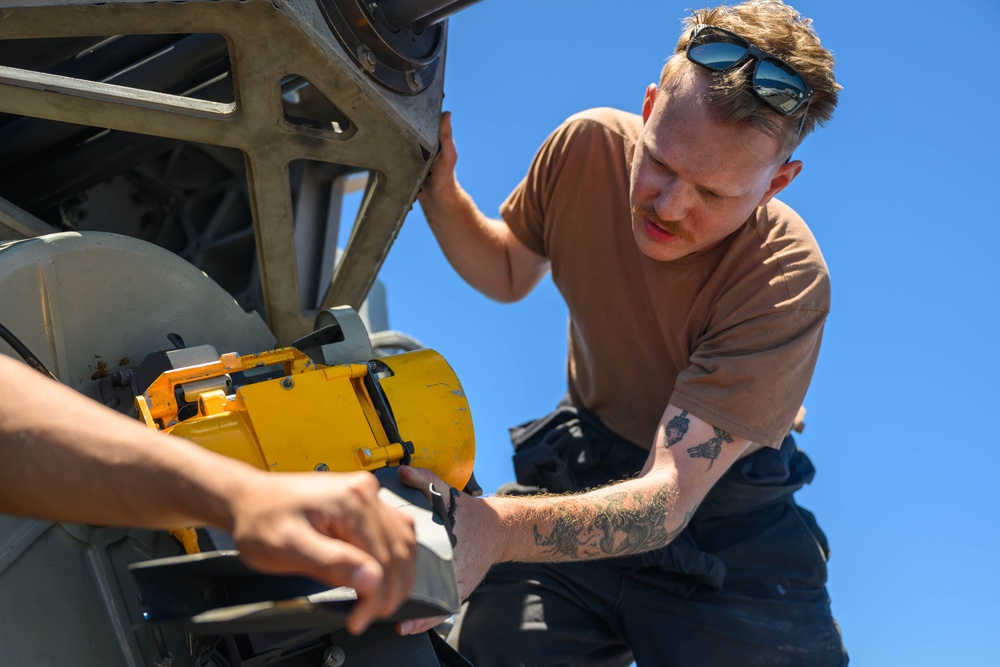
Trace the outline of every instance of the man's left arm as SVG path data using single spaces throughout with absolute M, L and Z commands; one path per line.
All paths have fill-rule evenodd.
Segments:
M 644 468 L 637 477 L 579 494 L 477 499 L 463 495 L 456 498 L 454 533 L 457 539 L 455 559 L 461 597 L 466 598 L 494 564 L 504 562 L 558 562 L 599 559 L 641 553 L 665 546 L 684 529 L 694 512 L 713 485 L 750 445 L 750 441 L 730 434 L 670 404 L 664 412 Z M 429 471 L 403 467 L 400 472 L 404 483 L 421 488 L 433 482 L 436 488 L 447 492 Z M 418 632 L 434 626 L 409 621 L 401 627 L 404 633 Z

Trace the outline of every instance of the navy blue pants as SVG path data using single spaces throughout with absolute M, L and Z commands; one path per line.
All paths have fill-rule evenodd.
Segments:
M 477 667 L 510 666 L 555 667 L 626 666 L 634 660 L 640 667 L 666 667 L 754 665 L 819 667 L 847 665 L 847 657 L 826 590 L 828 545 L 812 514 L 795 504 L 792 493 L 813 478 L 813 466 L 789 436 L 780 450 L 764 449 L 738 461 L 708 494 L 685 531 L 668 547 L 639 555 L 599 561 L 553 564 L 505 564 L 494 567 L 464 606 L 448 641 Z M 557 413 L 512 432 L 520 493 L 535 487 L 556 492 L 574 491 L 623 478 L 640 468 L 647 453 L 610 433 L 590 414 Z

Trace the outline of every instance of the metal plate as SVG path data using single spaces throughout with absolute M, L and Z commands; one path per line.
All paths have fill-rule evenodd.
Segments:
M 145 609 L 143 616 L 149 622 L 175 624 L 197 634 L 269 632 L 324 628 L 331 631 L 344 627 L 346 618 L 356 600 L 355 591 L 345 587 L 332 589 L 305 577 L 263 575 L 246 566 L 233 550 L 162 559 L 129 565 Z M 394 468 L 385 468 L 375 473 L 383 486 L 379 496 L 382 500 L 407 512 L 414 518 L 418 544 L 415 585 L 407 601 L 388 622 L 413 618 L 447 616 L 457 612 L 460 605 L 448 530 L 421 492 L 402 485 Z

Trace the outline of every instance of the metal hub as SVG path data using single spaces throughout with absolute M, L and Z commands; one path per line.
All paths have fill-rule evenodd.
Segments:
M 316 0 L 330 27 L 345 50 L 365 72 L 375 80 L 390 89 L 403 94 L 416 94 L 424 90 L 435 77 L 445 42 L 446 24 L 440 23 L 422 28 L 408 25 L 393 29 L 377 0 L 357 0 L 350 2 L 331 0 Z

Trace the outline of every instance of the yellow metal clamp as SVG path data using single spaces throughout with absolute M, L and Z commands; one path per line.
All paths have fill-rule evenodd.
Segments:
M 463 489 L 471 477 L 475 451 L 473 427 L 467 399 L 455 373 L 439 353 L 427 349 L 388 357 L 374 362 L 327 366 L 317 365 L 293 347 L 247 356 L 226 353 L 216 362 L 168 371 L 159 376 L 143 395 L 136 397 L 137 414 L 149 427 L 190 440 L 206 448 L 264 470 L 281 471 L 346 471 L 369 470 L 405 463 L 430 469 L 450 485 Z M 222 378 L 237 385 L 232 376 L 249 371 L 270 371 L 278 377 L 237 386 L 231 395 L 218 387 L 224 383 L 205 380 Z M 191 553 L 190 534 L 184 538 L 185 548 Z M 198 412 L 182 418 L 180 409 L 191 410 Z

